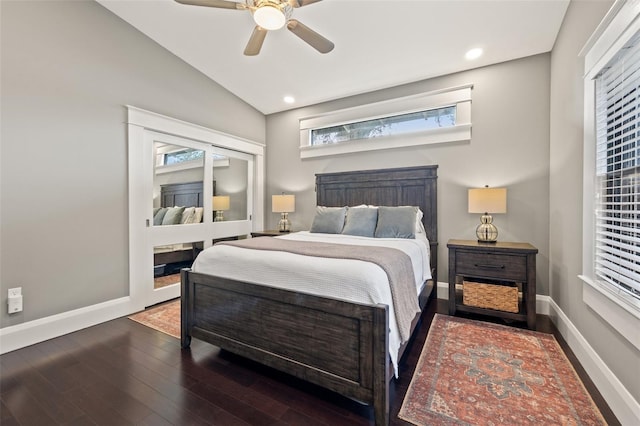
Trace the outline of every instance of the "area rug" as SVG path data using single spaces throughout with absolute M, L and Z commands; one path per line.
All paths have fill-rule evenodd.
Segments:
M 515 425 L 538 424 L 573 425 L 606 425 L 605 421 L 554 337 L 548 334 L 466 319 L 436 314 L 398 416 L 416 425 L 489 425 L 504 424 Z
M 177 338 L 180 338 L 180 300 L 178 299 L 159 306 L 147 309 L 143 311 L 130 316 L 128 318 L 139 323 Z
M 156 289 L 175 284 L 179 284 L 181 279 L 180 274 L 174 274 L 170 275 L 157 277 L 154 278 L 154 289 Z

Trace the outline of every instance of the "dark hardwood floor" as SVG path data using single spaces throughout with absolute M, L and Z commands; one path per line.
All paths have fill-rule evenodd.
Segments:
M 0 359 L 0 422 L 3 426 L 16 425 L 249 425 L 372 425 L 372 410 L 368 407 L 220 350 L 213 346 L 194 339 L 189 350 L 181 350 L 179 340 L 125 318 L 122 318 L 2 355 Z M 402 377 L 391 385 L 391 425 L 405 424 L 397 415 L 435 312 L 447 313 L 446 301 L 431 301 L 424 313 L 414 341 L 401 362 Z M 538 315 L 538 330 L 555 335 L 609 424 L 619 424 L 549 319 Z

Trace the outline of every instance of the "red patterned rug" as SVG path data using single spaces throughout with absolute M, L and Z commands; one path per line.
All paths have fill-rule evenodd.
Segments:
M 129 319 L 177 338 L 180 338 L 180 300 L 179 299 L 148 309 L 130 316 Z
M 400 418 L 417 425 L 493 425 L 498 424 L 521 425 L 529 424 L 580 425 L 606 425 L 605 421 L 554 337 L 548 334 L 466 319 L 436 314 L 399 414 Z

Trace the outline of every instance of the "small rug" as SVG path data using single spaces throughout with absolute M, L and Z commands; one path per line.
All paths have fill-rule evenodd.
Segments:
M 159 306 L 147 309 L 143 311 L 127 317 L 132 320 L 176 338 L 180 338 L 180 299 L 178 299 Z
M 554 337 L 548 334 L 466 319 L 436 314 L 398 416 L 416 425 L 484 425 L 507 424 L 606 425 L 605 421 Z
M 156 289 L 164 287 L 169 285 L 178 284 L 180 283 L 181 278 L 180 274 L 174 274 L 170 275 L 157 277 L 154 278 L 154 289 Z

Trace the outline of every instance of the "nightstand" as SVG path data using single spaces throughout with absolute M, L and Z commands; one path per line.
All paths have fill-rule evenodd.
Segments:
M 257 231 L 251 232 L 251 236 L 254 237 L 260 237 L 262 236 L 273 237 L 290 234 L 289 233 L 291 232 L 281 232 L 277 230 L 265 230 L 261 231 Z
M 528 328 L 535 329 L 536 315 L 536 256 L 538 249 L 527 243 L 503 242 L 487 243 L 465 240 L 449 240 L 447 246 L 449 250 L 449 315 L 455 315 L 456 311 L 493 316 L 501 318 L 527 322 Z M 465 303 L 463 282 L 472 283 L 466 288 L 475 290 L 485 288 L 490 290 L 485 293 L 491 295 L 495 289 L 499 294 L 505 292 L 514 293 L 513 287 L 517 287 L 515 312 L 491 308 L 491 300 L 486 304 Z

